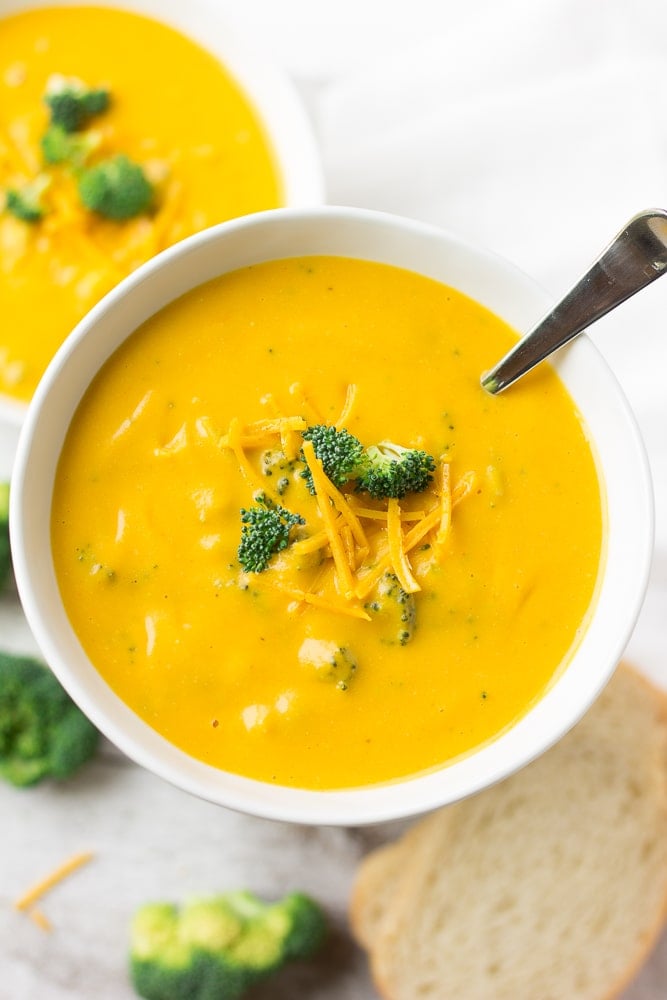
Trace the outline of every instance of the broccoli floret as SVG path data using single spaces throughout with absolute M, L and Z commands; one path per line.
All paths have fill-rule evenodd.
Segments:
M 0 589 L 4 586 L 9 576 L 11 568 L 11 555 L 9 533 L 9 483 L 0 483 Z
M 10 189 L 6 190 L 5 207 L 8 212 L 24 222 L 37 223 L 42 219 L 46 212 L 44 201 L 44 195 L 50 183 L 50 178 L 44 175 L 39 176 L 19 189 Z
M 92 118 L 106 111 L 110 105 L 110 94 L 107 88 L 91 88 L 81 81 L 77 79 L 54 75 L 49 79 L 44 100 L 50 111 L 52 125 L 58 126 L 70 133 L 84 129 Z
M 66 779 L 93 755 L 100 734 L 72 701 L 51 672 L 40 663 L 30 658 L 0 653 L 0 775 L 14 785 L 20 787 L 33 785 L 46 778 Z
M 290 486 L 292 482 L 292 478 L 297 464 L 297 460 L 289 460 L 281 450 L 266 450 L 261 457 L 261 465 L 262 473 L 268 477 L 273 477 L 274 481 L 275 490 L 281 498 Z
M 283 947 L 283 952 L 286 958 L 295 960 L 309 958 L 316 954 L 322 945 L 326 936 L 326 921 L 322 909 L 308 896 L 299 892 L 294 892 L 285 897 L 280 905 L 284 914 L 289 918 L 289 930 L 284 940 Z
M 101 142 L 100 132 L 92 131 L 76 134 L 69 133 L 59 125 L 51 125 L 41 139 L 41 147 L 44 160 L 49 164 L 57 164 L 66 163 L 75 168 L 82 168 L 89 157 L 99 146 Z
M 406 448 L 387 441 L 365 449 L 359 440 L 344 429 L 339 430 L 333 426 L 321 424 L 307 428 L 303 435 L 304 439 L 310 440 L 326 475 L 335 486 L 340 488 L 352 480 L 356 480 L 356 490 L 368 492 L 374 499 L 401 498 L 412 492 L 420 492 L 426 489 L 433 478 L 435 463 L 433 457 L 421 450 Z M 302 473 L 311 493 L 315 491 L 310 470 L 306 467 Z
M 265 570 L 274 554 L 285 549 L 289 543 L 290 530 L 295 526 L 305 524 L 305 520 L 300 516 L 275 503 L 263 494 L 257 494 L 255 505 L 249 509 L 241 508 L 241 540 L 238 550 L 238 557 L 242 567 L 247 572 L 259 573 Z
M 256 982 L 266 977 L 289 960 L 310 958 L 322 944 L 326 933 L 325 918 L 319 906 L 307 896 L 296 892 L 273 904 L 265 903 L 249 892 L 235 892 L 187 903 L 182 907 L 161 903 L 144 905 L 136 913 L 131 926 L 130 967 L 134 989 L 145 1000 L 235 1000 Z
M 364 458 L 364 449 L 360 441 L 346 430 L 323 424 L 308 427 L 303 434 L 303 438 L 312 442 L 315 454 L 322 464 L 324 472 L 331 482 L 339 488 L 357 475 Z M 306 481 L 311 495 L 316 493 L 308 465 L 301 474 Z
M 410 493 L 416 493 L 424 491 L 432 481 L 435 468 L 435 462 L 432 456 L 421 450 L 406 448 L 386 441 L 366 449 L 366 460 L 364 469 L 358 477 L 357 490 L 368 492 L 374 499 L 401 498 Z
M 379 627 L 382 638 L 386 643 L 405 645 L 413 638 L 416 622 L 416 603 L 414 595 L 403 590 L 395 574 L 387 572 L 381 578 L 377 585 L 373 599 L 364 606 L 370 612 Z
M 83 170 L 78 179 L 78 188 L 80 197 L 85 207 L 107 218 L 118 221 L 125 220 L 145 212 L 150 208 L 153 198 L 154 189 L 141 167 L 123 154 L 118 154 Z
M 332 641 L 308 637 L 303 641 L 299 650 L 298 657 L 301 664 L 312 669 L 320 679 L 333 684 L 342 691 L 347 691 L 357 669 L 357 662 L 349 648 Z

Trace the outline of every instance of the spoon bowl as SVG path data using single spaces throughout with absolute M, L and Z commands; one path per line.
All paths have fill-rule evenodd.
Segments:
M 644 211 L 634 216 L 600 255 L 582 278 L 564 298 L 489 371 L 483 374 L 480 385 L 492 395 L 501 392 L 593 323 L 659 277 L 667 268 L 667 211 L 657 209 Z

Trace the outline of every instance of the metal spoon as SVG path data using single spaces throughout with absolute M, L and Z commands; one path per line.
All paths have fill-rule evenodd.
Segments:
M 481 386 L 491 394 L 499 393 L 590 325 L 660 276 L 667 268 L 667 211 L 658 209 L 644 211 L 633 217 L 597 259 L 586 274 L 563 299 L 490 370 L 481 376 Z

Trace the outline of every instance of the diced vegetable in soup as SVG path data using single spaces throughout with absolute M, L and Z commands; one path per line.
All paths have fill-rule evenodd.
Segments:
M 163 24 L 122 10 L 89 7 L 32 9 L 0 19 L 0 375 L 0 392 L 24 401 L 30 398 L 40 376 L 61 342 L 92 305 L 132 270 L 165 247 L 214 223 L 280 204 L 282 197 L 276 163 L 254 109 L 218 60 L 195 43 Z
M 102 369 L 75 414 L 59 463 L 51 512 L 55 568 L 67 612 L 89 658 L 112 688 L 147 723 L 187 753 L 221 769 L 283 785 L 328 789 L 382 782 L 441 766 L 493 739 L 525 713 L 569 660 L 590 615 L 601 561 L 604 510 L 594 457 L 573 402 L 550 366 L 543 366 L 510 392 L 495 398 L 480 389 L 479 374 L 517 338 L 500 319 L 450 287 L 390 266 L 331 256 L 271 261 L 222 276 L 175 301 L 134 332 Z

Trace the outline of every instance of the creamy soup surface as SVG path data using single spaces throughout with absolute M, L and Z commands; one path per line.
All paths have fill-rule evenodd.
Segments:
M 494 398 L 480 390 L 478 375 L 516 340 L 514 332 L 486 309 L 443 284 L 385 265 L 330 256 L 277 260 L 230 273 L 183 296 L 136 330 L 106 364 L 77 409 L 60 459 L 52 507 L 53 554 L 65 608 L 85 650 L 111 688 L 154 729 L 189 754 L 221 769 L 279 784 L 324 789 L 378 783 L 441 766 L 494 738 L 525 713 L 568 661 L 592 609 L 603 549 L 603 505 L 596 465 L 576 408 L 553 370 L 545 365 L 507 393 Z M 371 498 L 350 480 L 337 492 L 325 485 L 302 431 L 322 423 L 345 429 L 367 447 L 387 440 L 434 456 L 434 475 L 426 490 L 396 500 Z M 267 505 L 278 504 L 304 521 L 289 528 L 289 543 L 262 571 L 245 572 L 240 564 L 241 510 L 252 508 L 263 490 Z M 303 475 L 308 466 L 318 490 L 313 496 Z
M 218 59 L 172 28 L 126 11 L 91 7 L 28 9 L 0 19 L 0 356 L 0 392 L 20 400 L 28 400 L 57 347 L 86 312 L 125 275 L 165 247 L 212 224 L 255 211 L 276 207 L 282 202 L 281 184 L 272 151 L 253 107 Z M 93 119 L 84 131 L 94 131 L 98 142 L 89 164 L 122 153 L 140 165 L 155 183 L 156 193 L 151 211 L 118 223 L 85 210 L 77 194 L 77 178 L 69 165 L 46 165 L 40 143 L 49 123 L 49 111 L 43 99 L 50 82 L 57 76 L 78 80 L 90 87 L 108 87 L 111 99 L 109 110 Z M 20 190 L 40 178 L 49 183 L 42 199 L 46 210 L 42 221 L 28 224 L 2 208 L 9 190 Z

